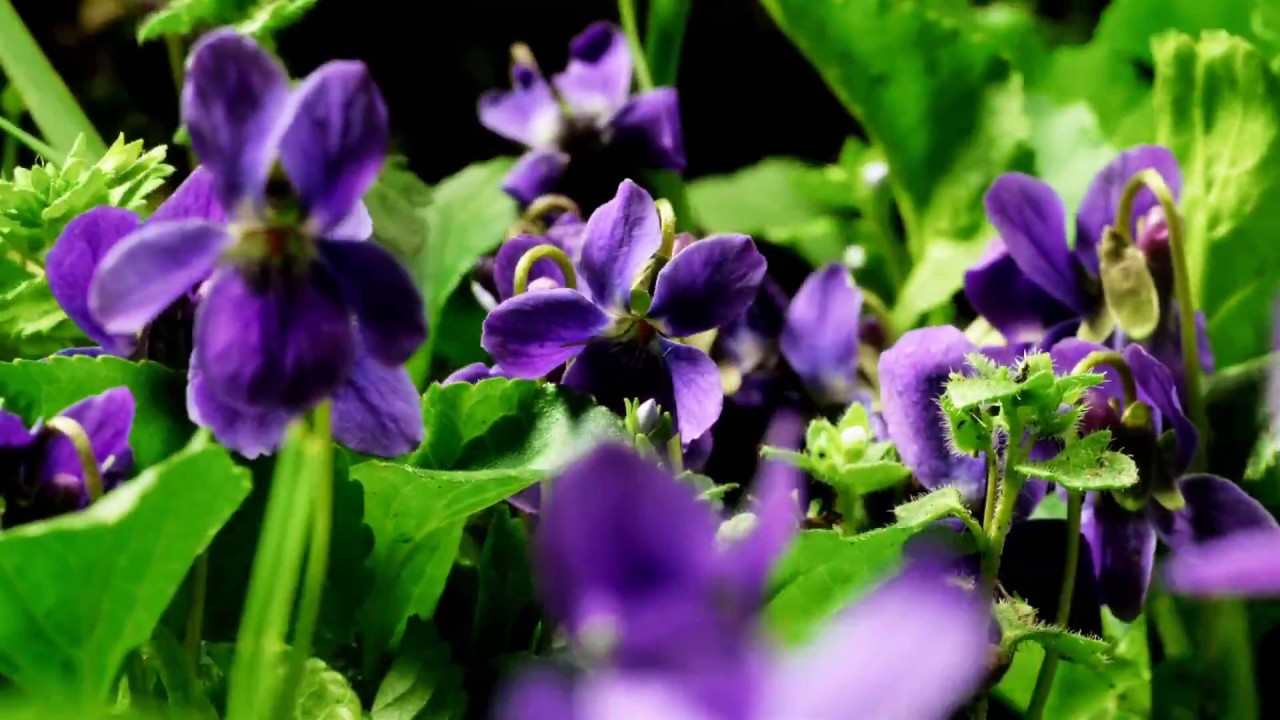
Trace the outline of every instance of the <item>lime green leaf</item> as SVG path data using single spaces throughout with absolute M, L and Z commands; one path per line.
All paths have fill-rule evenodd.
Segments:
M 185 451 L 119 486 L 85 511 L 0 532 L 0 666 L 9 679 L 30 694 L 50 694 L 89 704 L 105 702 L 126 654 L 146 641 L 198 555 L 249 492 L 248 473 L 235 465 L 226 451 L 201 438 Z
M 1280 236 L 1280 79 L 1268 65 L 1267 59 L 1245 41 L 1218 31 L 1207 31 L 1198 40 L 1182 35 L 1165 35 L 1155 41 L 1157 137 L 1172 149 L 1182 166 L 1185 178 L 1181 204 L 1192 289 L 1198 306 L 1206 313 L 1217 362 L 1227 366 L 1264 353 L 1270 346 L 1270 301 L 1280 277 L 1280 246 L 1267 238 Z
M 1051 460 L 1025 463 L 1017 466 L 1017 471 L 1027 476 L 1059 484 L 1071 490 L 1079 492 L 1122 489 L 1135 485 L 1139 481 L 1137 465 L 1128 455 L 1107 449 L 1111 440 L 1111 431 L 1101 430 L 1082 438 L 1060 452 Z
M 294 720 L 359 720 L 363 717 L 360 699 L 344 676 L 331 668 L 324 661 L 313 657 L 306 661 L 303 675 L 297 689 L 297 695 L 293 715 Z
M 0 351 L 5 357 L 41 358 L 68 347 L 88 344 L 82 332 L 67 316 L 52 294 L 46 277 L 32 277 L 0 295 Z
M 701 225 L 711 232 L 735 232 L 772 237 L 773 231 L 803 225 L 828 214 L 829 206 L 819 200 L 821 187 L 829 183 L 822 169 L 793 158 L 776 157 L 767 159 L 729 175 L 704 177 L 690 182 L 688 187 L 689 201 Z
M 908 246 L 919 261 L 934 243 L 980 249 L 991 235 L 980 201 L 990 183 L 1002 172 L 1020 164 L 1030 126 L 1023 112 L 1022 78 L 1012 70 L 997 44 L 913 3 L 874 0 L 843 2 L 836 0 L 762 0 L 778 24 L 821 73 L 837 97 L 860 122 L 875 145 L 882 149 L 890 169 L 889 176 L 907 232 Z M 928 279 L 935 289 L 932 299 L 946 300 L 958 289 L 967 264 L 932 264 Z M 900 310 L 898 319 L 913 314 Z
M 809 530 L 798 535 L 787 554 L 775 569 L 765 613 L 765 622 L 774 635 L 788 643 L 801 643 L 827 619 L 849 604 L 861 593 L 896 570 L 901 565 L 903 544 L 914 534 L 910 529 L 891 527 L 848 538 L 842 537 L 833 531 Z
M 393 158 L 385 164 L 377 180 L 366 193 L 363 199 L 372 219 L 375 240 L 394 253 L 409 266 L 417 268 L 419 257 L 427 241 L 428 229 L 427 212 L 432 199 L 431 189 L 408 169 L 403 158 Z
M 995 404 L 1013 397 L 1021 390 L 1021 383 L 1010 377 L 961 377 L 954 377 L 947 382 L 946 391 L 948 398 L 956 409 L 965 409 Z
M 236 24 L 237 29 L 248 35 L 259 38 L 270 37 L 287 27 L 297 22 L 314 7 L 318 0 L 264 0 L 243 19 Z
M 366 666 L 371 668 L 384 651 L 396 647 L 409 616 L 431 617 L 457 552 L 463 524 L 466 518 L 536 483 L 544 476 L 541 471 L 525 469 L 462 471 L 421 470 L 384 462 L 369 462 L 352 467 L 351 475 L 365 487 L 365 520 L 376 538 L 369 563 L 374 573 L 373 587 L 360 619 L 364 634 Z
M 960 491 L 953 487 L 943 487 L 894 508 L 894 512 L 898 526 L 915 530 L 923 528 L 939 520 L 949 517 L 955 517 L 963 521 L 977 539 L 983 538 L 982 529 L 965 505 Z
M 1061 627 L 1044 624 L 1039 621 L 1033 608 L 1020 600 L 1008 599 L 995 604 L 995 616 L 1002 630 L 1001 645 L 1010 654 L 1016 652 L 1020 644 L 1031 641 L 1046 649 L 1054 650 L 1067 660 L 1096 669 L 1103 667 L 1110 659 L 1110 645 L 1101 639 L 1084 636 Z
M 499 158 L 472 165 L 445 179 L 435 187 L 433 201 L 426 211 L 426 223 L 431 231 L 415 269 L 426 305 L 429 327 L 438 328 L 444 307 L 450 295 L 468 273 L 477 259 L 497 248 L 517 217 L 515 202 L 501 190 L 502 179 L 513 164 L 511 158 Z M 434 348 L 436 332 L 428 337 L 428 353 Z
M 624 432 L 620 418 L 586 398 L 560 386 L 532 381 L 495 378 L 474 384 L 458 383 L 430 386 L 424 398 L 425 437 L 422 445 L 410 459 L 418 467 L 445 469 L 522 468 L 553 469 L 604 439 L 623 439 Z
M 464 715 L 467 703 L 467 696 L 463 688 L 462 672 L 451 660 L 448 646 L 440 639 L 433 626 L 428 621 L 412 620 L 405 634 L 401 649 L 378 689 L 371 711 L 371 720 L 460 720 Z
M 140 24 L 137 31 L 137 41 L 141 43 L 167 36 L 178 36 L 191 34 L 203 25 L 219 24 L 228 13 L 237 7 L 247 5 L 249 0 L 172 0 L 146 17 Z
M 137 409 L 130 441 L 137 467 L 144 468 L 159 462 L 184 446 L 194 430 L 187 417 L 185 402 L 185 381 L 181 374 L 152 362 L 132 363 L 116 357 L 59 356 L 40 361 L 21 360 L 10 363 L 0 363 L 0 396 L 6 409 L 21 416 L 30 424 L 41 418 L 49 418 L 81 399 L 118 386 L 127 386 L 135 398 Z

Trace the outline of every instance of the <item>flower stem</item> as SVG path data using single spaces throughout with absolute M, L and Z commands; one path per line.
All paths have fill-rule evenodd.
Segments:
M 1207 681 L 1215 675 L 1224 679 L 1217 691 L 1216 715 L 1229 720 L 1253 720 L 1259 717 L 1258 697 L 1254 671 L 1247 611 L 1242 600 L 1224 599 L 1205 604 L 1201 619 L 1203 634 L 1201 658 Z
M 1119 374 L 1121 379 L 1126 407 L 1131 406 L 1138 398 L 1135 380 L 1130 367 L 1121 353 L 1114 351 L 1094 351 L 1081 360 L 1072 370 L 1071 374 L 1076 375 L 1090 372 L 1099 365 L 1109 366 Z
M 1202 370 L 1199 353 L 1195 310 L 1187 262 L 1183 219 L 1179 213 L 1171 191 L 1163 177 L 1153 169 L 1145 169 L 1129 180 L 1122 192 L 1117 211 L 1117 231 L 1127 240 L 1132 241 L 1130 235 L 1133 207 L 1139 192 L 1145 188 L 1153 193 L 1163 209 L 1168 229 L 1169 245 L 1173 262 L 1175 299 L 1178 306 L 1182 353 L 1186 387 L 1186 397 L 1182 399 L 1190 417 L 1204 438 L 1209 430 L 1202 393 Z M 1201 450 L 1206 445 L 1201 442 L 1192 469 L 1200 467 L 1203 457 Z
M 571 260 L 564 251 L 555 245 L 544 244 L 533 247 L 522 255 L 516 267 L 513 291 L 513 295 L 520 295 L 527 291 L 529 282 L 529 276 L 535 263 L 544 258 L 554 261 L 559 267 L 564 275 L 565 287 L 576 290 L 577 282 L 576 272 Z
M 90 439 L 83 427 L 74 419 L 64 416 L 56 416 L 45 422 L 46 427 L 64 436 L 72 445 L 80 463 L 90 503 L 95 502 L 104 494 L 104 485 L 100 469 Z
M 200 665 L 203 624 L 209 573 L 209 559 L 206 551 L 198 557 L 188 579 L 189 597 L 184 642 L 184 646 L 191 661 L 193 669 L 198 669 Z
M 982 525 L 985 532 L 990 533 L 995 512 L 996 500 L 999 488 L 998 481 L 999 460 L 994 452 L 986 452 L 987 477 L 986 492 Z
M 1079 556 L 1079 539 L 1084 493 L 1068 491 L 1067 540 L 1066 556 L 1060 592 L 1056 623 L 1060 627 L 1065 627 L 1069 620 Z M 1029 708 L 1025 717 L 1029 720 L 1037 720 L 1042 717 L 1049 698 L 1060 657 L 1056 650 L 1046 649 L 1045 656 L 1038 675 Z
M 633 64 L 635 71 L 636 81 L 641 91 L 649 91 L 655 87 L 649 67 L 638 27 L 637 15 L 634 0 L 618 0 L 618 7 L 621 23 L 628 40 L 633 60 Z
M 1012 523 L 1017 497 L 1025 481 L 1015 469 L 1025 458 L 1028 451 L 1028 442 L 1020 439 L 1023 433 L 1020 423 L 1011 420 L 1006 445 L 1003 476 L 998 484 L 998 497 L 991 522 L 986 525 L 989 541 L 982 563 L 982 573 L 983 587 L 989 592 L 994 591 L 1004 545 Z
M 677 222 L 677 216 L 671 201 L 665 198 L 659 198 L 655 204 L 659 214 L 661 230 L 661 243 L 656 256 L 669 260 L 673 256 Z

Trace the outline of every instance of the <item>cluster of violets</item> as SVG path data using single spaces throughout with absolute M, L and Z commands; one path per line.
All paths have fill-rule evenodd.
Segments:
M 789 295 L 749 236 L 677 234 L 671 206 L 628 178 L 631 169 L 681 170 L 685 158 L 676 92 L 668 87 L 632 95 L 632 59 L 622 32 L 601 22 L 574 38 L 565 70 L 546 79 L 523 46 L 514 51 L 513 88 L 484 95 L 478 107 L 483 125 L 529 148 L 503 185 L 541 224 L 508 239 L 486 264 L 492 298 L 481 341 L 494 364 L 463 367 L 445 382 L 472 382 L 491 377 L 545 379 L 584 393 L 621 413 L 629 400 L 652 401 L 672 415 L 685 466 L 698 467 L 711 450 L 722 413 L 731 406 L 770 413 L 769 443 L 798 448 L 806 421 L 864 404 L 877 440 L 890 441 L 921 489 L 956 486 L 975 508 L 985 502 L 984 461 L 955 452 L 937 399 L 973 351 L 1008 365 L 1029 352 L 1048 352 L 1062 374 L 1097 349 L 1120 352 L 1153 418 L 1137 432 L 1122 421 L 1129 400 L 1114 369 L 1090 394 L 1084 430 L 1112 429 L 1123 450 L 1149 461 L 1141 492 L 1123 498 L 1091 492 L 1081 525 L 1099 604 L 1126 620 L 1138 616 L 1153 578 L 1158 541 L 1171 547 L 1163 581 L 1177 592 L 1208 595 L 1280 594 L 1280 525 L 1230 480 L 1189 470 L 1202 440 L 1185 412 L 1188 362 L 1213 371 L 1201 317 L 1198 358 L 1183 357 L 1165 211 L 1151 192 L 1137 193 L 1130 232 L 1153 280 L 1160 321 L 1139 341 L 1107 322 L 1103 251 L 1127 182 L 1140 171 L 1155 170 L 1177 194 L 1181 176 L 1172 154 L 1159 146 L 1128 149 L 1097 175 L 1077 213 L 1072 245 L 1063 203 L 1044 182 L 1017 173 L 998 178 L 985 201 L 999 238 L 966 277 L 964 294 L 990 333 L 931 326 L 889 337 L 884 318 L 863 313 L 863 293 L 842 264 L 819 267 Z M 380 171 L 389 135 L 386 107 L 363 64 L 329 62 L 293 87 L 279 62 L 250 40 L 226 30 L 209 33 L 192 49 L 181 112 L 200 165 L 145 222 L 127 210 L 98 207 L 70 223 L 47 256 L 48 283 L 66 312 L 97 346 L 66 351 L 152 360 L 186 369 L 188 415 L 226 446 L 249 458 L 275 451 L 290 420 L 331 400 L 334 438 L 357 452 L 389 458 L 412 451 L 423 437 L 420 397 L 403 365 L 426 338 L 422 301 L 408 272 L 377 243 L 361 197 Z M 804 477 L 775 461 L 760 464 L 747 511 L 726 520 L 669 468 L 622 446 L 604 445 L 576 462 L 549 483 L 538 517 L 534 558 L 544 610 L 564 632 L 575 670 L 536 668 L 512 680 L 499 706 L 500 717 L 775 720 L 786 717 L 944 717 L 969 700 L 989 676 L 993 625 L 989 603 L 966 565 L 923 558 L 837 616 L 804 648 L 780 653 L 764 634 L 760 616 L 769 572 L 801 523 L 807 506 Z M 129 474 L 133 397 L 122 387 L 79 402 L 35 428 L 0 410 L 0 473 L 8 525 L 84 507 Z M 1045 486 L 1028 484 L 1014 524 L 1031 529 Z M 601 166 L 623 177 L 600 182 Z

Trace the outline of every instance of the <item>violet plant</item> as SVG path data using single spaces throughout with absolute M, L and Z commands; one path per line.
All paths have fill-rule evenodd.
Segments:
M 466 51 L 455 66 L 419 62 L 419 49 L 394 41 L 401 9 L 311 0 L 176 0 L 118 10 L 146 53 L 167 50 L 172 84 L 144 90 L 175 106 L 176 128 L 108 61 L 90 83 L 46 38 L 37 13 L 0 0 L 0 703 L 3 718 L 686 720 L 1272 717 L 1280 706 L 1270 679 L 1280 582 L 1280 304 L 1280 88 L 1273 13 L 1240 0 L 1188 7 L 1122 0 L 1066 21 L 1013 2 L 958 4 L 768 0 L 707 14 L 688 0 L 622 0 L 585 20 L 467 26 Z M 779 32 L 814 69 L 809 89 L 771 45 L 743 28 Z M 825 106 L 770 91 L 756 59 Z M 467 132 L 445 133 L 452 89 L 462 84 Z M 717 175 L 716 145 L 733 145 L 735 171 Z M 850 114 L 828 139 L 822 113 L 840 106 Z M 723 59 L 752 79 L 751 93 L 735 91 Z M 322 32 L 332 17 L 353 24 L 340 38 Z M 74 33 L 88 53 L 105 41 Z

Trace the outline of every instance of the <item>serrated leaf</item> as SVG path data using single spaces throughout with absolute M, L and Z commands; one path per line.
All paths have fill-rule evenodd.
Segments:
M 1045 461 L 1024 463 L 1017 466 L 1017 471 L 1027 476 L 1059 484 L 1071 490 L 1081 492 L 1123 489 L 1137 484 L 1139 480 L 1138 469 L 1132 458 L 1122 453 L 1107 450 L 1111 439 L 1111 433 L 1105 429 L 1082 438 L 1065 449 L 1052 459 Z
M 406 631 L 401 650 L 379 686 L 371 711 L 371 720 L 460 720 L 465 712 L 467 701 L 462 672 L 451 660 L 448 646 L 440 639 L 433 626 L 427 621 L 413 620 Z
M 1012 655 L 1023 642 L 1033 642 L 1048 650 L 1053 650 L 1070 661 L 1095 669 L 1103 668 L 1110 660 L 1110 645 L 1101 639 L 1084 636 L 1061 627 L 1045 624 L 1039 621 L 1033 608 L 1017 599 L 1007 599 L 996 603 L 994 613 L 1002 631 L 1001 646 Z
M 34 358 L 43 357 L 68 347 L 86 344 L 85 337 L 78 327 L 71 321 L 53 296 L 45 277 L 31 277 L 0 295 L 0 352 L 11 358 Z
M 293 720 L 361 720 L 363 713 L 360 699 L 344 676 L 331 668 L 322 660 L 313 657 L 306 660 L 302 677 L 297 688 L 296 700 L 292 715 Z
M 4 675 L 29 694 L 52 694 L 91 705 L 105 702 L 127 652 L 146 641 L 195 560 L 249 492 L 248 473 L 235 465 L 226 451 L 202 438 L 183 452 L 114 489 L 85 511 L 0 532 L 0 665 Z
M 1185 172 L 1180 208 L 1185 219 L 1185 243 L 1193 295 L 1206 316 L 1217 362 L 1227 366 L 1262 354 L 1270 348 L 1270 307 L 1280 275 L 1280 246 L 1265 239 L 1280 235 L 1280 79 L 1267 60 L 1248 42 L 1220 31 L 1205 31 L 1198 39 L 1176 34 L 1161 36 L 1153 45 L 1156 67 L 1155 102 L 1158 140 L 1174 152 Z
M 130 440 L 136 466 L 141 469 L 159 462 L 183 447 L 194 432 L 194 427 L 187 418 L 185 399 L 185 379 L 177 372 L 153 362 L 132 363 L 116 357 L 58 356 L 40 361 L 22 360 L 0 364 L 0 395 L 6 409 L 19 415 L 30 424 L 41 418 L 49 418 L 79 400 L 117 386 L 127 386 L 135 398 L 137 409 Z
M 431 231 L 419 260 L 414 268 L 426 306 L 429 328 L 439 327 L 444 307 L 450 295 L 480 257 L 495 250 L 503 241 L 508 230 L 517 218 L 515 202 L 501 190 L 502 179 L 513 164 L 511 158 L 497 158 L 486 162 L 474 164 L 440 182 L 434 189 L 433 200 L 426 212 L 426 222 Z M 428 337 L 426 352 L 430 355 L 434 350 L 437 334 L 433 332 Z
M 457 552 L 464 521 L 474 514 L 538 482 L 545 474 L 539 470 L 519 469 L 464 471 L 423 470 L 384 462 L 369 462 L 352 467 L 351 474 L 365 488 L 365 521 L 374 532 L 374 547 L 368 562 L 374 573 L 373 589 L 360 615 L 360 624 L 363 630 L 366 668 L 371 668 L 384 652 L 397 646 L 407 620 L 413 615 L 431 617 Z
M 963 521 L 978 539 L 983 536 L 982 530 L 965 505 L 963 497 L 958 489 L 953 487 L 942 487 L 894 508 L 894 514 L 899 527 L 914 529 L 920 529 L 948 517 L 954 517 Z
M 425 429 L 423 445 L 411 456 L 411 464 L 419 467 L 443 469 L 523 468 L 552 469 L 575 457 L 602 440 L 624 438 L 621 420 L 609 410 L 595 405 L 590 399 L 557 385 L 532 381 L 495 378 L 474 384 L 458 383 L 431 386 L 423 398 Z
M 1015 396 L 1021 388 L 1021 383 L 1011 378 L 961 377 L 954 377 L 946 383 L 946 393 L 953 406 L 960 410 L 995 404 Z

